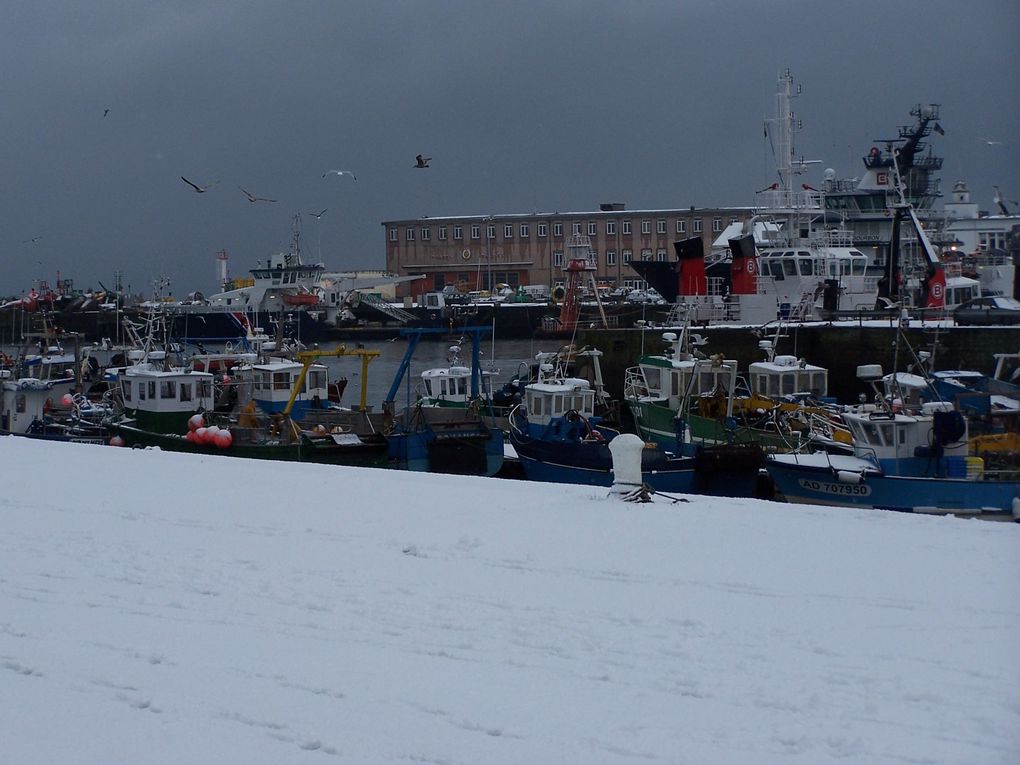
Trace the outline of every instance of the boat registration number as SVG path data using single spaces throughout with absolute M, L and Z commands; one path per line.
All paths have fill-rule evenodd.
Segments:
M 869 496 L 872 488 L 865 484 L 853 484 L 833 482 L 818 481 L 809 479 L 800 479 L 799 483 L 802 488 L 827 494 L 850 496 Z

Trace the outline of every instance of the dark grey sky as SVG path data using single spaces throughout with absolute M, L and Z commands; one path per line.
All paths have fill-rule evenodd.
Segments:
M 78 286 L 110 284 L 118 268 L 135 291 L 151 293 L 153 280 L 166 275 L 176 294 L 214 290 L 216 250 L 227 249 L 234 277 L 289 243 L 292 215 L 329 208 L 320 221 L 304 215 L 304 253 L 334 269 L 384 267 L 383 220 L 424 216 L 595 209 L 600 201 L 624 201 L 630 209 L 750 204 L 755 190 L 773 179 L 761 121 L 773 115 L 776 77 L 787 66 L 804 89 L 794 108 L 803 122 L 796 152 L 846 176 L 855 175 L 873 139 L 893 136 L 915 103 L 940 102 L 945 137 L 933 136 L 945 161 L 943 187 L 965 178 L 984 209 L 992 207 L 992 184 L 1020 200 L 1020 68 L 1016 63 L 1020 10 L 1017 0 L 854 2 L 682 0 L 643 2 L 465 2 L 275 0 L 40 2 L 7 3 L 0 26 L 0 154 L 4 176 L 0 209 L 0 294 L 19 294 L 39 278 L 72 277 Z M 219 182 L 205 194 L 195 194 L 179 178 L 183 175 L 200 184 Z M 237 186 L 280 201 L 251 205 Z M 411 169 L 418 152 L 435 157 L 428 172 Z M 359 178 L 322 176 L 323 171 L 350 168 Z

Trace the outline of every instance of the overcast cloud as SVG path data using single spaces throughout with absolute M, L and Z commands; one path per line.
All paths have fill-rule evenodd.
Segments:
M 85 2 L 9 2 L 0 29 L 0 154 L 5 175 L 0 206 L 0 294 L 19 294 L 39 278 L 72 277 L 80 287 L 111 283 L 117 269 L 135 292 L 151 293 L 153 280 L 166 275 L 177 293 L 214 290 L 216 250 L 229 252 L 231 275 L 242 277 L 255 261 L 289 245 L 292 215 L 303 212 L 304 253 L 334 269 L 384 267 L 384 220 L 425 216 L 595 209 L 601 201 L 624 201 L 630 209 L 751 204 L 753 192 L 773 178 L 761 120 L 773 116 L 776 76 L 787 66 L 804 89 L 794 108 L 804 124 L 795 149 L 844 176 L 860 174 L 860 160 L 875 138 L 893 137 L 915 103 L 939 102 L 945 136 L 932 136 L 945 162 L 942 187 L 965 178 L 984 209 L 992 209 L 992 185 L 1020 200 L 1020 78 L 1015 60 L 1020 31 L 1020 4 L 1014 0 L 826 3 L 797 1 L 547 2 L 328 2 L 299 0 L 138 3 L 131 1 Z M 411 169 L 419 151 L 435 158 L 428 172 Z M 217 184 L 199 195 L 179 180 L 182 175 L 201 185 Z M 238 187 L 278 202 L 251 204 Z M 352 178 L 321 173 L 342 167 L 358 174 Z M 327 208 L 320 221 L 306 214 Z

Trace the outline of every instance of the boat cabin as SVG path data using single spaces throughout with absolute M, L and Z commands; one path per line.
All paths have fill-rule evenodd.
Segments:
M 197 372 L 178 368 L 166 370 L 147 362 L 125 368 L 121 373 L 119 379 L 125 414 L 136 421 L 137 426 L 141 429 L 159 433 L 174 433 L 185 434 L 188 429 L 187 421 L 193 414 L 213 409 L 213 374 L 206 372 Z
M 683 333 L 665 332 L 662 337 L 670 345 L 663 355 L 648 355 L 640 358 L 638 366 L 627 371 L 626 386 L 626 397 L 651 401 L 661 401 L 670 408 L 677 409 L 685 397 L 689 399 L 722 391 L 732 393 L 736 388 L 737 360 L 725 359 L 718 355 L 708 358 L 698 358 L 689 350 L 688 343 L 692 346 L 704 345 L 705 341 L 698 335 L 692 335 L 689 342 Z
M 793 355 L 778 355 L 770 360 L 754 362 L 749 365 L 749 375 L 752 392 L 764 396 L 775 399 L 786 397 L 809 395 L 817 399 L 827 396 L 827 369 L 809 364 Z
M 563 417 L 572 410 L 589 419 L 594 417 L 595 392 L 588 381 L 580 378 L 564 378 L 556 382 L 538 382 L 529 384 L 524 390 L 524 402 L 530 425 L 547 426 L 552 420 Z
M 235 382 L 238 387 L 238 405 L 243 406 L 252 400 L 264 412 L 270 414 L 283 412 L 286 408 L 304 365 L 300 362 L 274 357 L 266 361 L 237 368 Z M 290 417 L 300 421 L 310 408 L 323 408 L 329 400 L 327 367 L 322 364 L 312 364 L 307 371 L 302 388 L 295 398 Z

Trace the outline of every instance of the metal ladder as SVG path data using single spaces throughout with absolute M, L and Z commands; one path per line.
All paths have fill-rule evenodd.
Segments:
M 383 300 L 378 295 L 361 293 L 361 302 L 401 322 L 405 323 L 418 319 L 415 315 L 399 307 L 394 306 Z

